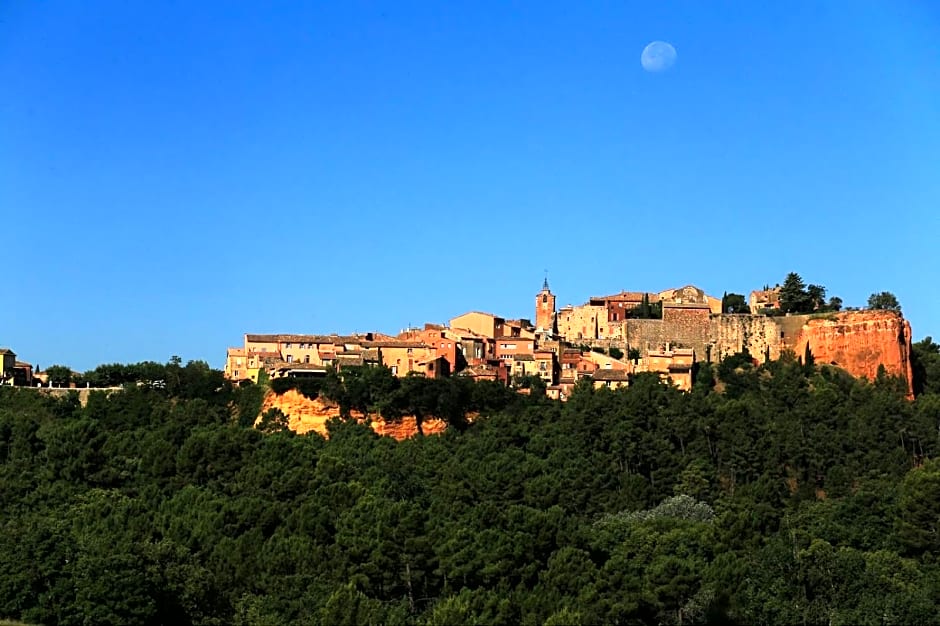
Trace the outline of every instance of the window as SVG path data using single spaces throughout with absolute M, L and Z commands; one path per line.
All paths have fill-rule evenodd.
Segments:
M 309 354 L 304 356 L 304 363 L 309 364 L 310 362 L 310 358 Z
M 398 367 L 396 366 L 391 366 L 390 370 L 393 375 L 397 375 L 398 371 Z
M 287 356 L 286 354 L 286 359 L 287 363 L 291 363 L 293 362 L 293 358 L 292 355 L 288 354 Z
M 290 349 L 292 347 L 292 343 L 288 342 L 285 347 L 288 349 Z
M 234 378 L 239 376 L 239 370 L 234 370 L 233 373 Z
M 542 304 L 547 303 L 548 297 L 547 299 L 547 295 L 543 295 L 542 298 Z

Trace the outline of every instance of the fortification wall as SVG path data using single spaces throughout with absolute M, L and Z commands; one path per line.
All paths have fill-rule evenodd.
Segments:
M 801 357 L 808 346 L 816 362 L 837 365 L 855 376 L 862 376 L 872 379 L 876 376 L 879 366 L 883 365 L 889 374 L 904 378 L 910 386 L 912 376 L 910 359 L 911 345 L 911 331 L 909 322 L 898 313 L 887 311 L 851 311 L 826 314 L 771 317 L 748 315 L 722 315 L 711 318 L 712 361 L 717 361 L 725 356 L 742 351 L 745 347 L 756 359 L 762 359 L 768 352 L 771 359 L 779 358 L 781 351 L 788 349 Z
M 17 387 L 17 389 L 32 390 L 43 395 L 47 395 L 59 398 L 64 398 L 74 391 L 77 395 L 82 408 L 87 405 L 90 394 L 97 392 L 101 392 L 109 395 L 115 393 L 123 391 L 123 387 L 89 388 L 78 388 L 74 387 L 70 388 L 40 387 Z
M 677 346 L 694 348 L 697 360 L 705 360 L 710 342 L 710 310 L 706 308 L 690 308 L 665 306 L 663 310 L 663 324 L 665 332 L 670 337 L 669 341 Z
M 781 319 L 757 315 L 720 315 L 711 318 L 709 343 L 712 345 L 711 360 L 717 362 L 726 357 L 746 350 L 761 361 L 768 352 L 771 359 L 779 358 L 786 332 L 777 321 Z M 800 328 L 803 322 L 799 322 Z
M 628 346 L 644 351 L 648 346 L 655 347 L 670 340 L 665 326 L 663 320 L 655 319 L 628 319 L 625 323 L 625 327 L 626 335 L 625 340 Z

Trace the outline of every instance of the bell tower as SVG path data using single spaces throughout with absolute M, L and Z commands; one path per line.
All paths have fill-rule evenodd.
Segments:
M 555 334 L 555 314 L 556 296 L 551 292 L 546 276 L 542 289 L 536 296 L 536 313 L 535 318 L 537 333 Z

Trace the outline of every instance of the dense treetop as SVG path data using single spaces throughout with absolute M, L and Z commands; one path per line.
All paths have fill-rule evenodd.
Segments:
M 391 418 L 409 411 L 443 417 L 455 426 L 444 434 L 399 442 L 377 436 L 366 426 L 342 417 L 329 423 L 330 439 L 311 433 L 300 437 L 269 420 L 264 431 L 250 427 L 260 409 L 264 386 L 231 387 L 209 367 L 176 362 L 124 383 L 123 393 L 93 393 L 83 409 L 75 396 L 57 400 L 30 389 L 0 388 L 0 616 L 45 624 L 636 624 L 741 623 L 873 624 L 934 622 L 940 608 L 940 476 L 938 426 L 940 419 L 940 348 L 928 338 L 914 347 L 916 401 L 905 400 L 905 384 L 884 375 L 870 382 L 790 357 L 758 366 L 745 354 L 699 369 L 693 392 L 682 393 L 651 375 L 636 376 L 631 387 L 614 392 L 581 384 L 565 404 L 456 380 L 391 379 L 383 370 L 356 371 L 302 387 L 302 393 L 332 397 L 345 408 L 379 408 Z M 463 419 L 468 409 L 480 413 L 470 424 Z

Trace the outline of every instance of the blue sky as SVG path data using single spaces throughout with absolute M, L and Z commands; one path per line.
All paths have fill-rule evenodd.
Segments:
M 226 346 L 240 344 L 243 332 L 388 332 L 476 309 L 529 317 L 546 268 L 560 305 L 623 289 L 656 291 L 692 283 L 714 294 L 751 291 L 794 271 L 859 307 L 874 290 L 895 292 L 918 337 L 940 335 L 940 302 L 932 291 L 940 270 L 936 248 L 940 194 L 940 7 L 930 2 L 473 2 L 83 2 L 14 0 L 0 3 L 0 229 L 5 258 L 0 343 L 44 367 L 56 361 L 83 370 L 108 361 L 166 360 L 173 354 L 222 366 Z M 678 62 L 666 72 L 646 73 L 639 54 L 654 39 L 673 43 Z

